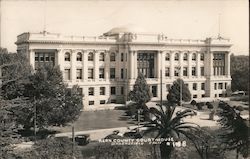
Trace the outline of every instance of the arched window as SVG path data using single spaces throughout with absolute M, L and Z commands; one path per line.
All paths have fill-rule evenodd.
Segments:
M 94 56 L 93 52 L 89 52 L 88 57 L 88 61 L 93 61 L 94 57 Z
M 111 53 L 110 56 L 110 61 L 115 61 L 115 53 Z
M 65 54 L 65 61 L 70 61 L 70 54 L 71 53 L 67 52 Z
M 174 57 L 175 61 L 178 61 L 179 59 L 179 54 L 177 53 L 175 53 Z
M 187 61 L 188 59 L 188 54 L 186 53 L 184 53 L 183 58 L 184 61 Z
M 169 61 L 170 59 L 170 54 L 168 53 L 166 53 L 165 58 L 166 61 Z
M 77 61 L 82 61 L 82 54 L 83 53 L 79 52 L 77 54 Z
M 196 54 L 194 52 L 192 55 L 192 60 L 195 61 L 196 59 Z
M 201 53 L 200 56 L 200 60 L 203 61 L 204 61 L 204 53 Z
M 99 61 L 105 61 L 105 55 L 102 51 L 99 55 Z

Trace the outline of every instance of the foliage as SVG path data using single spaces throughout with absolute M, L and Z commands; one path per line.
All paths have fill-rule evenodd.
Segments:
M 146 107 L 145 103 L 149 102 L 151 98 L 151 95 L 149 87 L 147 83 L 143 74 L 139 73 L 138 77 L 137 78 L 133 87 L 133 89 L 129 94 L 129 99 L 136 103 L 137 105 L 137 110 L 138 108 L 142 109 Z
M 183 80 L 181 79 L 176 79 L 178 80 L 174 81 L 173 85 L 171 87 L 167 96 L 167 98 L 171 103 L 176 104 L 180 102 L 180 90 L 183 90 L 182 91 L 182 101 L 186 101 L 187 102 L 191 100 L 191 94 L 187 86 L 185 85 Z M 183 89 L 180 89 L 180 85 L 182 88 Z
M 232 55 L 231 58 L 231 75 L 232 79 L 231 86 L 232 91 L 240 90 L 245 91 L 249 91 L 249 56 L 245 56 L 241 55 L 242 56 L 236 56 Z
M 150 108 L 150 112 L 153 117 L 151 119 L 148 123 L 144 124 L 144 127 L 148 128 L 145 132 L 145 134 L 152 132 L 156 132 L 155 138 L 174 138 L 174 140 L 179 140 L 183 135 L 192 140 L 196 140 L 196 136 L 191 133 L 190 134 L 190 130 L 197 131 L 199 130 L 199 128 L 196 124 L 188 122 L 184 122 L 183 119 L 188 116 L 191 116 L 195 114 L 195 112 L 191 110 L 186 110 L 180 111 L 176 113 L 176 116 L 174 116 L 175 108 L 177 107 L 173 106 L 167 106 L 163 107 L 162 105 L 159 105 L 160 109 L 154 108 Z M 160 144 L 161 153 L 161 157 L 164 159 L 168 158 L 169 159 L 171 157 L 171 153 L 173 150 L 173 145 L 168 146 L 166 142 L 165 141 Z
M 23 94 L 23 96 L 28 98 L 28 103 L 18 107 L 13 108 L 14 115 L 16 116 L 16 120 L 18 124 L 23 125 L 27 129 L 33 127 L 34 121 L 36 118 L 36 124 L 38 128 L 43 128 L 54 125 L 64 125 L 69 122 L 75 121 L 79 117 L 82 106 L 82 99 L 81 95 L 79 95 L 77 91 L 77 87 L 73 87 L 72 89 L 67 88 L 62 79 L 62 75 L 58 67 L 45 66 L 44 68 L 39 68 L 36 73 L 35 73 L 29 77 L 29 83 L 25 84 Z
M 225 144 L 224 150 L 236 150 L 237 155 L 236 158 L 238 158 L 238 154 L 240 153 L 243 157 L 247 157 L 249 149 L 248 145 L 250 141 L 250 139 L 248 135 L 249 128 L 248 121 L 242 118 L 237 110 L 226 103 L 224 102 L 220 102 L 219 105 L 220 110 L 218 114 L 220 118 L 218 121 L 222 127 L 222 132 L 220 135 L 223 144 Z

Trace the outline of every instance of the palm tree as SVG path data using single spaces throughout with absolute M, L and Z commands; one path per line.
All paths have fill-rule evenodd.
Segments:
M 193 123 L 188 122 L 184 122 L 183 119 L 188 116 L 191 116 L 195 114 L 195 112 L 187 109 L 182 111 L 178 111 L 174 117 L 175 107 L 176 106 L 167 106 L 157 105 L 161 108 L 160 109 L 154 108 L 150 108 L 150 112 L 153 117 L 152 117 L 148 123 L 144 124 L 144 127 L 148 128 L 147 129 L 144 134 L 146 134 L 150 132 L 156 132 L 156 136 L 155 139 L 160 137 L 161 138 L 172 138 L 176 140 L 183 136 L 184 136 L 189 139 L 193 140 L 196 136 L 192 133 L 191 132 L 199 130 L 199 126 Z M 172 142 L 170 145 L 165 141 L 160 144 L 161 159 L 170 159 L 172 150 L 174 149 L 173 144 Z
M 238 159 L 240 153 L 244 158 L 247 158 L 248 156 L 249 147 L 250 139 L 248 134 L 249 130 L 249 122 L 241 117 L 239 111 L 235 110 L 237 109 L 233 107 L 224 102 L 220 102 L 219 105 L 220 110 L 218 114 L 220 118 L 218 121 L 222 127 L 222 132 L 220 136 L 224 145 L 226 145 L 224 149 L 227 150 L 236 150 L 236 159 Z

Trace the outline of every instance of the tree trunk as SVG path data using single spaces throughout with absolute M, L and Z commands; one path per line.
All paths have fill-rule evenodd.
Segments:
M 236 159 L 240 158 L 239 157 L 239 152 L 237 148 L 236 150 Z
M 173 150 L 173 146 L 171 144 L 170 146 L 166 145 L 166 142 L 162 142 L 160 145 L 161 157 L 161 159 L 171 159 L 171 154 Z

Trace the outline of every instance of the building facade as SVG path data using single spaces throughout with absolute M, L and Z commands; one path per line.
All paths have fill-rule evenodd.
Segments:
M 126 103 L 128 93 L 132 89 L 139 72 L 144 74 L 153 96 L 151 100 L 159 100 L 160 96 L 161 76 L 162 78 L 162 97 L 164 101 L 167 98 L 168 90 L 174 81 L 178 78 L 182 78 L 190 90 L 193 99 L 200 99 L 204 97 L 217 98 L 225 96 L 226 89 L 230 86 L 231 82 L 230 69 L 230 49 L 231 45 L 229 40 L 220 38 L 215 39 L 211 38 L 207 38 L 204 40 L 180 39 L 168 39 L 164 34 L 150 33 L 146 33 L 136 28 L 121 27 L 117 27 L 102 35 L 97 37 L 75 36 L 63 36 L 59 34 L 45 32 L 37 33 L 23 33 L 17 37 L 17 52 L 26 54 L 32 67 L 36 69 L 39 65 L 47 63 L 58 65 L 63 73 L 64 80 L 71 88 L 74 84 L 79 86 L 79 92 L 83 95 L 84 109 L 95 109 L 117 105 Z

